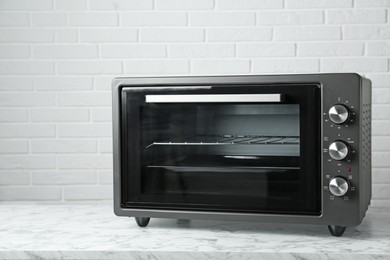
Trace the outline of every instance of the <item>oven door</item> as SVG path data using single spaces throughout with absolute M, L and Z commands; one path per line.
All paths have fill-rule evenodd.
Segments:
M 320 86 L 313 84 L 300 85 L 258 85 L 194 87 L 123 87 L 121 94 L 121 145 L 121 206 L 126 208 L 163 209 L 208 211 L 321 215 L 320 182 L 320 157 L 321 153 L 320 138 L 320 111 L 321 97 Z

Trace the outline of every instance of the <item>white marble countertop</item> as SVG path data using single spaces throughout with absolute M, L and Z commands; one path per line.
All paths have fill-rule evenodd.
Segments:
M 111 206 L 106 204 L 86 205 L 9 204 L 0 204 L 0 259 L 175 259 L 181 260 L 194 259 L 342 259 L 390 259 L 390 208 L 370 208 L 364 221 L 359 227 L 347 229 L 343 237 L 331 237 L 326 226 L 252 223 L 162 219 L 152 219 L 148 227 L 139 229 L 133 218 L 115 216 Z

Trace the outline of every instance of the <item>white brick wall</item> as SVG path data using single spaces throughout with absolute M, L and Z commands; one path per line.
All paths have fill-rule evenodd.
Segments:
M 390 1 L 386 0 L 33 0 L 0 0 L 0 200 L 89 200 L 112 199 L 111 95 L 110 88 L 111 80 L 117 76 L 209 74 L 243 74 L 327 72 L 360 72 L 373 80 L 373 157 L 374 205 L 390 204 Z

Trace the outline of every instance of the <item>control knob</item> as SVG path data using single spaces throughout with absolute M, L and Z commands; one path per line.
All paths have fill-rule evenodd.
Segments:
M 336 141 L 332 143 L 331 143 L 329 147 L 329 154 L 334 160 L 338 160 L 338 161 L 342 160 L 348 156 L 349 150 L 348 145 L 341 141 Z
M 345 122 L 348 118 L 349 117 L 349 113 L 348 109 L 344 105 L 338 104 L 336 104 L 330 108 L 328 113 L 331 121 L 336 124 L 341 124 Z
M 335 196 L 342 196 L 344 195 L 348 192 L 349 188 L 349 184 L 347 180 L 342 177 L 338 176 L 331 179 L 329 183 L 329 191 Z

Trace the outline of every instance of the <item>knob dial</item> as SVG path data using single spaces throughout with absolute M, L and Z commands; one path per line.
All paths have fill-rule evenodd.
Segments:
M 329 185 L 329 190 L 333 195 L 338 196 L 342 196 L 346 194 L 348 192 L 349 188 L 349 184 L 347 180 L 342 177 L 338 176 L 340 177 L 335 177 L 330 180 Z
M 341 141 L 336 141 L 332 143 L 331 143 L 329 147 L 329 153 L 331 157 L 335 160 L 342 160 L 348 156 L 349 150 L 348 145 Z
M 333 123 L 340 124 L 344 123 L 348 118 L 349 116 L 349 112 L 347 108 L 343 105 L 338 104 L 333 106 L 329 109 L 328 115 L 329 114 L 330 119 Z

